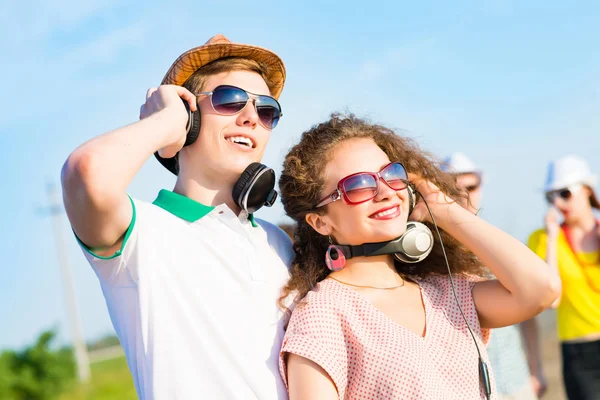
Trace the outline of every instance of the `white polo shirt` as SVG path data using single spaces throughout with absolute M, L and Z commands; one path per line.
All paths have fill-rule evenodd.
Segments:
M 126 354 L 139 399 L 287 399 L 287 393 L 278 371 L 278 357 L 283 334 L 283 314 L 276 304 L 281 289 L 288 277 L 288 267 L 294 257 L 290 239 L 281 229 L 267 222 L 236 216 L 226 204 L 210 207 L 163 189 L 152 204 L 132 199 L 133 217 L 121 250 L 111 257 L 100 257 L 82 246 L 100 281 L 112 322 Z

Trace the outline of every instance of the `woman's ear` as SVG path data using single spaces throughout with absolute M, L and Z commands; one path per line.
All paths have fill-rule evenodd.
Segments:
M 332 227 L 328 221 L 328 218 L 324 215 L 320 215 L 316 213 L 308 213 L 305 217 L 306 222 L 316 231 L 320 234 L 326 236 L 331 234 L 333 230 Z

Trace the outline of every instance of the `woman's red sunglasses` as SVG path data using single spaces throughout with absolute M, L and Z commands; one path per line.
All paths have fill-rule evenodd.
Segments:
M 382 180 L 392 189 L 397 191 L 406 188 L 409 182 L 406 170 L 402 164 L 398 162 L 392 162 L 376 173 L 368 172 L 360 172 L 347 176 L 339 181 L 337 189 L 320 201 L 315 207 L 318 208 L 343 198 L 347 204 L 354 205 L 368 201 L 376 197 L 379 191 L 380 186 L 379 181 Z

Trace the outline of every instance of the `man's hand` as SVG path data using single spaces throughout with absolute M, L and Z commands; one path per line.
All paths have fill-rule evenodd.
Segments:
M 182 102 L 182 100 L 186 101 L 193 112 L 197 110 L 197 100 L 195 95 L 183 87 L 174 85 L 162 85 L 157 88 L 149 88 L 146 95 L 146 101 L 140 108 L 140 119 L 144 119 L 151 116 L 155 116 L 172 127 L 169 143 L 158 151 L 162 158 L 173 158 L 183 147 L 186 140 L 186 127 L 188 120 L 188 115 Z

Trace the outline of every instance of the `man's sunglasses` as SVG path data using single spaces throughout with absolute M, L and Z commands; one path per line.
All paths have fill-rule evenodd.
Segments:
M 221 115 L 233 115 L 242 111 L 252 98 L 254 104 L 255 110 L 259 118 L 261 125 L 267 129 L 272 129 L 276 127 L 279 120 L 283 115 L 281 111 L 281 107 L 277 100 L 270 96 L 264 95 L 258 95 L 237 87 L 228 85 L 222 85 L 217 87 L 210 92 L 200 92 L 195 96 L 206 95 L 210 96 L 211 105 L 215 112 Z
M 567 201 L 572 197 L 573 193 L 577 192 L 581 187 L 581 185 L 573 185 L 563 189 L 553 190 L 555 191 L 546 192 L 545 196 L 548 203 L 553 204 L 557 198 L 561 198 L 562 200 Z
M 381 171 L 376 173 L 366 172 L 361 172 L 350 175 L 340 180 L 337 189 L 320 201 L 315 207 L 318 208 L 343 198 L 347 204 L 354 205 L 366 202 L 376 197 L 380 188 L 380 180 L 382 180 L 392 189 L 397 191 L 404 189 L 408 186 L 408 178 L 407 173 L 403 165 L 398 162 L 392 162 L 384 167 Z

